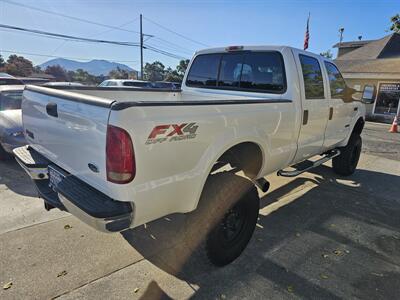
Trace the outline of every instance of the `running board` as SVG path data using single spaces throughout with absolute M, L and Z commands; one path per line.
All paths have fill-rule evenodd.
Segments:
M 289 177 L 294 177 L 299 175 L 309 170 L 319 166 L 324 163 L 339 155 L 341 153 L 339 149 L 335 149 L 325 153 L 324 153 L 322 158 L 314 162 L 306 160 L 297 164 L 291 167 L 297 169 L 292 171 L 279 170 L 277 173 L 278 176 Z

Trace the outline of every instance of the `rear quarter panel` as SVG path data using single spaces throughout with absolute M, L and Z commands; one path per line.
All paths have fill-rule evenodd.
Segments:
M 110 115 L 109 124 L 127 129 L 133 139 L 136 163 L 136 176 L 130 184 L 117 186 L 113 190 L 118 193 L 116 200 L 134 201 L 136 214 L 135 219 L 135 226 L 171 213 L 180 212 L 187 212 L 196 208 L 205 181 L 213 165 L 220 156 L 231 147 L 242 142 L 253 142 L 259 145 L 263 152 L 264 162 L 260 176 L 271 172 L 287 165 L 293 157 L 296 147 L 295 115 L 294 102 L 288 103 L 274 103 L 231 105 L 201 105 L 132 107 L 119 111 L 112 111 Z M 167 140 L 160 143 L 146 144 L 150 134 L 155 126 L 194 123 L 198 127 L 194 138 L 174 141 Z M 172 125 L 165 132 L 157 137 L 164 137 L 173 132 Z

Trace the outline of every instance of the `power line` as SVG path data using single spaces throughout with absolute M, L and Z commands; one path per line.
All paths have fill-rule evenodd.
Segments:
M 76 17 L 60 13 L 55 12 L 40 8 L 17 2 L 16 2 L 9 0 L 2 0 L 2 2 L 26 8 L 48 14 L 55 15 L 74 20 L 94 25 L 100 26 L 111 29 L 123 31 L 133 33 L 139 34 L 139 32 L 122 28 L 115 26 L 105 24 L 89 20 Z
M 186 59 L 188 58 L 186 57 L 185 57 L 173 54 L 169 52 L 159 49 L 147 44 L 144 44 L 144 49 L 148 49 L 148 50 L 162 54 L 168 56 L 172 58 L 181 59 L 179 60 Z
M 183 50 L 180 50 L 175 47 L 166 45 L 162 45 L 161 44 L 162 48 L 169 51 L 174 51 L 172 52 L 178 53 L 178 52 L 185 55 L 191 55 L 195 52 L 194 51 L 190 53 Z M 153 43 L 156 42 L 160 42 L 155 40 L 150 43 L 146 43 L 147 45 L 155 47 L 159 47 L 161 45 L 156 44 Z
M 120 25 L 115 28 L 112 28 L 98 33 L 94 35 L 93 36 L 93 37 L 105 34 L 106 33 L 113 31 L 118 29 L 118 30 L 127 25 L 131 24 L 135 22 L 140 18 L 138 17 L 136 17 L 136 18 L 130 21 L 124 23 Z
M 126 29 L 122 27 L 135 22 L 138 18 L 127 22 L 119 26 L 115 26 L 101 23 L 93 21 L 72 16 L 40 8 L 21 3 L 9 0 L 2 0 L 2 2 L 21 7 L 41 12 L 66 18 L 77 21 L 99 26 L 111 29 L 100 33 L 101 34 L 114 30 L 118 30 L 133 33 L 140 34 L 140 32 Z M 146 19 L 150 22 L 160 27 L 181 37 L 192 42 L 205 46 L 207 46 L 206 44 L 198 42 L 194 40 L 176 32 L 165 27 L 147 18 Z M 162 39 L 157 37 L 157 39 L 176 46 L 181 49 L 189 50 L 185 53 L 188 54 L 194 52 L 194 51 L 186 49 L 181 46 Z M 52 35 L 52 38 L 61 39 L 65 38 L 72 39 L 64 35 L 60 36 Z M 153 35 L 143 34 L 144 37 L 154 37 Z M 89 40 L 88 38 L 85 38 L 85 42 Z M 39 34 L 41 33 L 35 32 L 30 32 L 33 33 Z M 104 43 L 108 43 L 109 42 L 101 41 Z M 80 41 L 84 41 L 81 38 Z M 183 53 L 186 51 L 180 51 Z
M 185 53 L 191 55 L 196 51 L 188 48 L 183 47 L 179 45 L 163 39 L 158 37 L 154 37 L 154 41 L 155 40 L 167 46 L 172 49 L 177 50 L 183 53 Z
M 28 55 L 42 57 L 62 58 L 64 59 L 83 60 L 91 61 L 92 60 L 106 60 L 114 62 L 125 63 L 138 63 L 138 61 L 132 60 L 119 60 L 115 61 L 114 59 L 109 59 L 101 58 L 103 59 L 97 58 L 91 58 L 71 57 L 67 57 L 59 56 L 48 54 L 33 53 L 27 52 L 16 51 L 10 50 L 0 49 L 0 52 L 10 53 L 17 54 Z
M 19 27 L 2 24 L 0 24 L 0 28 L 10 29 L 11 30 L 15 30 L 19 32 L 27 33 L 27 32 L 45 36 L 50 37 L 60 38 L 66 40 L 70 40 L 82 42 L 98 43 L 105 44 L 109 44 L 121 46 L 137 47 L 141 46 L 137 43 L 116 41 L 102 40 L 74 36 L 55 33 L 48 32 L 39 30 L 30 29 Z M 172 58 L 181 59 L 186 59 L 186 58 L 155 47 L 150 45 L 145 45 L 144 48 L 154 52 L 159 53 Z
M 208 45 L 203 43 L 192 39 L 181 34 L 166 27 L 146 17 L 143 18 L 145 19 L 151 23 L 159 27 L 176 35 L 181 37 L 182 38 L 192 42 L 206 47 L 211 47 Z
M 0 28 L 10 29 L 24 32 L 28 32 L 36 34 L 48 36 L 55 37 L 63 39 L 67 39 L 77 41 L 96 43 L 110 44 L 124 46 L 139 46 L 139 44 L 138 43 L 126 42 L 103 40 L 87 38 L 68 35 L 62 34 L 54 33 L 38 30 L 23 28 L 22 27 L 12 26 L 4 24 L 0 24 Z

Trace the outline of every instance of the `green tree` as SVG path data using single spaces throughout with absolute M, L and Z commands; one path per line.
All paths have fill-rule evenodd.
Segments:
M 2 56 L 0 54 L 0 68 L 3 68 L 5 66 L 5 62 Z
M 68 74 L 67 76 L 67 71 L 62 67 L 59 65 L 51 65 L 53 66 L 48 66 L 45 71 L 45 73 L 53 76 L 59 81 L 69 81 Z
M 165 72 L 165 76 L 164 79 L 165 81 L 174 82 L 181 82 L 183 78 L 183 77 L 177 70 L 173 70 L 173 69 L 169 67 Z
M 21 56 L 14 55 L 10 55 L 4 68 L 3 67 L 4 71 L 11 75 L 18 76 L 22 76 L 26 77 L 31 75 L 33 72 L 33 65 L 31 61 Z
M 330 49 L 324 52 L 320 53 L 320 55 L 325 57 L 329 59 L 332 59 L 333 58 L 333 54 Z
M 35 66 L 33 69 L 33 73 L 35 73 L 39 74 L 44 73 L 40 66 Z
M 390 27 L 390 30 L 397 33 L 400 33 L 400 14 L 397 14 L 392 17 L 391 18 L 391 23 L 392 23 Z
M 72 80 L 76 82 L 79 82 L 87 84 L 97 84 L 96 76 L 90 74 L 86 71 L 82 69 L 77 69 L 73 74 L 70 73 L 72 76 Z
M 129 79 L 129 72 L 126 70 L 122 69 L 119 67 L 116 68 L 118 69 L 115 69 L 109 72 L 108 77 L 112 79 Z
M 145 64 L 143 73 L 144 77 L 145 80 L 154 81 L 160 81 L 164 79 L 165 73 L 165 67 L 160 61 L 156 61 L 152 63 L 147 63 Z
M 181 60 L 178 65 L 177 64 L 176 70 L 178 73 L 182 78 L 181 80 L 182 80 L 184 76 L 187 69 L 188 65 L 190 61 L 191 60 L 187 59 L 185 60 Z

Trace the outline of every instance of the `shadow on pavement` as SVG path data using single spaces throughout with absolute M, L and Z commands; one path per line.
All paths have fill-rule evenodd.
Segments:
M 12 191 L 16 193 L 24 196 L 37 197 L 37 193 L 29 177 L 14 159 L 4 161 L 0 161 L 0 187 L 4 186 Z
M 299 177 L 261 198 L 261 210 L 276 202 L 305 183 L 310 181 L 318 185 L 300 195 L 291 203 L 268 215 L 260 214 L 258 224 L 252 239 L 244 253 L 233 263 L 223 268 L 216 268 L 207 264 L 199 251 L 193 252 L 182 243 L 180 232 L 185 224 L 183 215 L 174 215 L 123 233 L 124 238 L 149 261 L 161 269 L 197 287 L 194 298 L 217 298 L 221 296 L 258 298 L 265 297 L 281 299 L 294 297 L 320 299 L 356 298 L 371 299 L 396 299 L 400 292 L 400 203 L 398 196 L 400 177 L 366 170 L 358 170 L 355 175 L 345 179 L 335 177 L 329 167 L 322 166 L 314 170 L 315 179 Z M 168 297 L 155 282 L 151 284 L 146 293 L 162 298 Z

